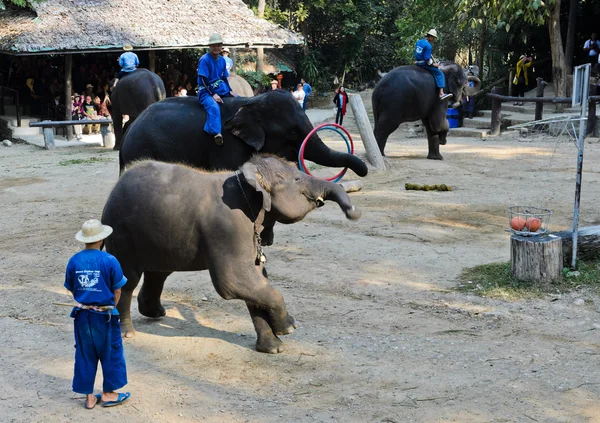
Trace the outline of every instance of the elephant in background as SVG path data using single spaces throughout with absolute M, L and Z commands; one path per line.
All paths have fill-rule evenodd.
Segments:
M 253 97 L 254 93 L 252 88 L 250 84 L 242 77 L 236 74 L 231 74 L 227 79 L 231 89 L 234 93 L 240 96 L 245 97 Z
M 402 66 L 394 69 L 384 75 L 375 88 L 372 94 L 372 102 L 375 125 L 374 134 L 380 150 L 383 155 L 389 135 L 397 129 L 401 123 L 421 120 L 427 132 L 428 144 L 429 149 L 427 159 L 443 160 L 438 147 L 446 144 L 446 138 L 449 129 L 446 114 L 449 100 L 440 101 L 433 76 L 426 70 L 416 66 Z M 446 78 L 446 92 L 453 94 L 452 101 L 452 107 L 460 107 L 463 94 L 469 96 L 475 96 L 481 89 L 481 81 L 475 76 L 467 77 L 460 66 L 452 62 L 441 62 L 440 67 Z M 471 88 L 467 85 L 467 81 L 475 81 L 475 86 Z
M 336 201 L 348 219 L 358 219 L 361 213 L 354 208 L 342 186 L 314 178 L 300 172 L 294 164 L 275 157 L 255 155 L 236 172 L 209 173 L 181 165 L 149 161 L 136 164 L 121 177 L 109 196 L 101 220 L 114 229 L 113 235 L 106 240 L 106 250 L 118 259 L 128 280 L 117 306 L 120 314 L 124 336 L 133 337 L 134 331 L 130 311 L 132 295 L 143 273 L 144 281 L 138 296 L 139 312 L 145 316 L 156 318 L 166 315 L 160 299 L 165 281 L 171 272 L 209 270 L 213 284 L 219 295 L 225 299 L 240 299 L 246 302 L 257 334 L 256 349 L 261 352 L 276 353 L 283 351 L 283 343 L 277 336 L 291 333 L 296 327 L 295 319 L 288 314 L 281 294 L 269 285 L 258 236 L 262 226 L 275 221 L 288 224 L 300 221 L 311 211 L 324 205 L 327 200 Z
M 154 103 L 158 102 L 166 98 L 166 92 L 164 84 L 160 77 L 154 73 L 144 68 L 139 68 L 119 80 L 111 95 L 113 125 L 115 134 L 115 144 L 114 149 L 119 150 L 122 143 L 123 134 L 127 129 L 144 110 Z M 129 115 L 129 120 L 123 129 L 123 115 Z

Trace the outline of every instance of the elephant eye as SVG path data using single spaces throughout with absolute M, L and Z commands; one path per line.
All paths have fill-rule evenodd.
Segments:
M 295 182 L 299 182 L 301 181 L 301 177 L 298 175 L 296 176 L 295 177 Z

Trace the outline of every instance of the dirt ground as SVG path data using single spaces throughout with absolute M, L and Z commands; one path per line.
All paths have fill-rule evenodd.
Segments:
M 105 422 L 600 422 L 600 299 L 584 290 L 550 295 L 543 299 L 512 302 L 486 299 L 454 292 L 462 268 L 510 259 L 507 208 L 512 205 L 534 205 L 553 209 L 551 231 L 571 227 L 575 180 L 576 149 L 572 143 L 549 138 L 523 142 L 511 135 L 485 140 L 452 137 L 442 149 L 445 161 L 427 161 L 426 140 L 396 132 L 388 143 L 387 171 L 367 175 L 362 191 L 350 195 L 355 205 L 363 211 L 362 220 L 349 222 L 333 202 L 310 214 L 302 223 L 275 227 L 275 245 L 266 249 L 270 282 L 281 291 L 300 328 L 285 338 L 286 351 L 275 356 L 255 352 L 255 334 L 245 305 L 240 301 L 225 301 L 216 294 L 207 272 L 178 273 L 167 279 L 163 300 L 168 316 L 155 322 L 140 315 L 134 298 L 133 318 L 138 332 L 134 339 L 124 341 L 132 397 L 125 406 L 84 410 L 82 398 L 71 391 L 74 345 L 69 309 L 51 304 L 72 300 L 62 285 L 67 259 L 81 248 L 73 236 L 85 219 L 98 217 L 118 174 L 117 153 L 97 148 L 63 149 L 50 152 L 26 145 L 0 146 L 0 202 L 1 206 L 0 281 L 0 398 L 1 422 L 68 422 L 86 420 Z M 600 151 L 598 144 L 586 144 L 581 211 L 582 227 L 600 223 Z M 452 185 L 453 192 L 420 192 L 404 190 L 405 182 Z M 351 117 L 347 117 L 348 128 L 355 131 Z M 338 140 L 330 145 L 343 149 Z

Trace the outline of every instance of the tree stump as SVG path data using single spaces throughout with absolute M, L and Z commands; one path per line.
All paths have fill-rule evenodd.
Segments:
M 511 251 L 511 272 L 514 277 L 523 280 L 534 282 L 550 282 L 560 277 L 562 272 L 563 262 L 562 239 L 553 235 L 538 237 L 529 237 L 514 235 L 510 239 Z
M 579 227 L 578 234 L 577 259 L 582 260 L 596 260 L 600 258 L 600 225 L 580 228 Z M 572 240 L 573 230 L 566 230 L 568 231 L 555 232 L 552 234 L 562 239 L 562 245 L 564 266 L 570 266 L 572 255 Z

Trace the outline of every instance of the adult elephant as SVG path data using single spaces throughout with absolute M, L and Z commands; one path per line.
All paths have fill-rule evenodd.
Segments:
M 154 104 L 144 111 L 131 125 L 125 135 L 119 158 L 121 174 L 129 163 L 143 159 L 151 159 L 164 162 L 183 163 L 209 170 L 236 169 L 244 163 L 256 152 L 271 153 L 292 161 L 296 161 L 301 144 L 313 127 L 308 117 L 290 93 L 280 90 L 275 90 L 253 97 L 226 97 L 221 107 L 221 116 L 224 123 L 222 132 L 224 141 L 222 145 L 216 145 L 213 136 L 203 130 L 206 114 L 204 109 L 195 97 L 174 97 Z M 368 173 L 367 165 L 355 155 L 330 150 L 315 133 L 310 139 L 305 150 L 305 158 L 318 164 L 330 167 L 348 167 L 361 177 Z
M 231 74 L 227 79 L 231 89 L 233 92 L 240 96 L 247 97 L 251 97 L 255 95 L 251 86 L 244 78 L 240 76 L 235 74 Z
M 141 68 L 120 79 L 111 95 L 113 125 L 115 134 L 115 144 L 114 149 L 117 150 L 121 147 L 124 132 L 143 111 L 151 105 L 166 98 L 166 92 L 164 84 L 160 77 L 154 73 L 146 69 Z M 129 120 L 123 129 L 122 119 L 123 115 L 129 115 Z
M 374 134 L 380 150 L 383 155 L 389 135 L 396 130 L 401 123 L 406 122 L 421 120 L 427 132 L 429 150 L 427 159 L 443 160 L 438 147 L 446 144 L 446 139 L 449 128 L 446 116 L 448 105 L 448 100 L 439 101 L 439 91 L 436 87 L 433 76 L 426 70 L 416 66 L 400 66 L 385 74 L 375 88 L 372 95 L 372 102 L 375 124 Z M 452 62 L 444 62 L 439 66 L 446 78 L 446 92 L 453 94 L 452 101 L 452 107 L 460 107 L 463 95 L 472 96 L 479 92 L 481 85 L 480 80 L 474 76 L 467 77 L 461 67 Z M 476 85 L 472 88 L 468 87 L 467 81 L 474 81 Z

